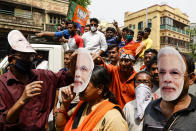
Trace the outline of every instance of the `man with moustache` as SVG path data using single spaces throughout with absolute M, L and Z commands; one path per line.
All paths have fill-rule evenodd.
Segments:
M 110 89 L 116 98 L 120 107 L 123 109 L 123 108 L 126 103 L 131 101 L 135 99 L 134 79 L 136 72 L 133 68 L 133 66 L 135 59 L 132 55 L 124 52 L 120 56 L 119 64 L 118 66 L 114 66 L 110 64 L 106 65 L 103 61 L 98 63 L 99 62 L 95 61 L 95 64 L 103 64 L 103 65 L 108 71 L 111 75 L 112 77 L 112 81 L 110 87 Z
M 117 45 L 112 45 L 108 47 L 108 57 L 109 63 L 107 63 L 115 66 L 119 65 L 119 46 Z
M 162 130 L 189 131 L 196 131 L 196 98 L 188 93 L 189 86 L 193 84 L 195 75 L 194 74 L 194 63 L 191 57 L 187 55 L 182 55 L 175 49 L 170 47 L 166 47 L 161 49 L 158 55 L 158 60 L 159 80 L 159 84 L 162 98 L 154 101 L 150 103 L 146 109 L 145 114 L 143 126 L 143 131 L 158 131 Z

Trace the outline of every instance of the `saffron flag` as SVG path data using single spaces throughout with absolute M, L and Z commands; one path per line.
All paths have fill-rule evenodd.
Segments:
M 69 8 L 69 10 L 67 16 L 68 20 L 70 20 L 74 22 L 78 23 L 82 26 L 85 26 L 87 21 L 89 17 L 89 11 L 83 7 L 78 4 L 74 2 L 71 2 Z

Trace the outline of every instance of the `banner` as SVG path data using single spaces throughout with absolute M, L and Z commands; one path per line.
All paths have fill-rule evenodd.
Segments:
M 69 8 L 68 14 L 67 15 L 67 19 L 80 24 L 81 26 L 85 26 L 87 21 L 89 17 L 89 11 L 83 7 L 78 4 L 74 3 L 76 2 L 71 2 Z

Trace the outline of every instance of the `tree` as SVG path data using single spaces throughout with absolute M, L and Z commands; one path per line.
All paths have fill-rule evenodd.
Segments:
M 84 8 L 88 8 L 86 7 L 91 4 L 91 1 L 89 0 L 69 0 L 69 2 L 72 2 L 73 1 L 78 4 L 84 7 Z

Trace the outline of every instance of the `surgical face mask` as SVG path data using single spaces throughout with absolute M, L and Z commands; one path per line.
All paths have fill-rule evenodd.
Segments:
M 16 59 L 16 61 L 15 68 L 20 72 L 24 74 L 28 74 L 32 68 L 32 62 L 28 62 L 20 60 L 21 59 Z
M 132 35 L 127 35 L 126 37 L 127 41 L 132 41 L 133 37 Z
M 93 26 L 91 26 L 91 31 L 94 32 L 97 30 L 97 27 Z

